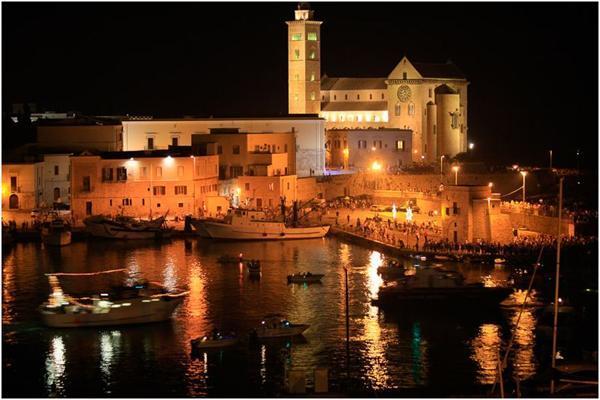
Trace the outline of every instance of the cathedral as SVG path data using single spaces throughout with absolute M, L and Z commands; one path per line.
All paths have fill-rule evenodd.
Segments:
M 453 63 L 417 63 L 404 56 L 387 77 L 367 77 L 363 78 L 331 77 L 321 73 L 320 61 L 321 21 L 315 20 L 314 11 L 301 2 L 292 21 L 288 21 L 288 101 L 290 114 L 316 114 L 325 119 L 326 133 L 327 163 L 330 168 L 361 167 L 352 163 L 356 152 L 372 151 L 370 158 L 382 158 L 385 167 L 400 166 L 403 158 L 413 162 L 438 162 L 442 156 L 452 156 L 467 151 L 467 79 Z M 386 135 L 408 136 L 407 140 L 393 140 L 389 146 L 385 141 Z M 401 158 L 400 152 L 408 153 Z

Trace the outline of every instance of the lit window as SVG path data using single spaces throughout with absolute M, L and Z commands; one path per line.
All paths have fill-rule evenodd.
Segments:
M 394 109 L 395 116 L 400 116 L 401 114 L 401 105 L 400 103 L 396 103 L 395 106 L 395 111 Z
M 316 98 L 315 92 L 311 92 L 310 95 L 310 99 L 314 101 Z
M 300 33 L 295 33 L 297 34 L 292 34 L 292 41 L 301 41 L 302 39 L 302 34 Z
M 274 191 L 274 183 L 269 183 L 268 185 L 268 189 L 271 191 Z
M 300 51 L 299 49 L 295 49 L 294 52 L 295 59 L 298 60 L 300 59 Z
M 410 115 L 414 115 L 415 111 L 414 104 L 410 103 L 412 104 L 409 104 L 408 109 L 408 114 Z
M 340 112 L 339 117 L 340 122 L 343 122 L 345 118 L 343 117 L 345 117 L 343 113 L 341 113 Z
M 315 81 L 315 73 L 313 72 L 311 72 L 310 81 Z
M 402 140 L 396 140 L 395 144 L 395 148 L 398 150 L 404 150 L 404 141 Z
M 309 55 L 309 58 L 312 59 L 316 59 L 316 51 L 312 50 Z
M 454 112 L 456 113 L 452 113 L 452 120 L 451 125 L 452 129 L 457 129 L 458 125 L 458 113 Z
M 310 41 L 318 41 L 316 32 L 309 32 L 307 36 L 307 40 Z
M 376 122 L 380 122 L 380 119 L 378 115 L 375 115 L 374 117 L 374 121 Z
M 371 120 L 371 115 L 369 114 L 367 114 L 365 120 L 367 121 L 365 122 L 370 122 Z
M 362 122 L 362 115 L 358 114 L 360 115 L 357 115 L 357 120 L 358 122 Z

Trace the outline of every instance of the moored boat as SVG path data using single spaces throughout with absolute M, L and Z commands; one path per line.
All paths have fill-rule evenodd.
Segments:
M 165 217 L 160 217 L 150 221 L 143 221 L 125 217 L 121 217 L 113 219 L 102 216 L 92 216 L 85 219 L 86 231 L 92 236 L 96 237 L 116 239 L 137 240 L 158 239 L 171 237 L 174 229 L 166 227 L 165 221 Z
M 301 273 L 289 275 L 288 274 L 287 279 L 288 283 L 320 283 L 321 280 L 324 275 L 325 274 L 313 274 L 309 272 L 303 272 L 305 273 Z
M 70 273 L 47 274 L 52 291 L 48 301 L 42 304 L 39 309 L 43 323 L 50 327 L 70 328 L 75 327 L 92 327 L 149 323 L 163 321 L 169 319 L 176 308 L 184 299 L 188 292 L 181 290 L 174 290 L 170 291 L 157 283 L 135 282 L 130 285 L 116 287 L 109 291 L 95 295 L 77 298 L 64 293 L 58 280 L 58 276 L 94 276 L 106 273 L 111 273 L 125 271 L 121 269 L 94 273 Z
M 199 350 L 216 349 L 230 347 L 236 345 L 239 341 L 239 339 L 235 333 L 223 334 L 218 331 L 214 331 L 208 335 L 194 339 L 191 342 L 192 350 Z
M 216 239 L 239 240 L 280 240 L 322 238 L 329 232 L 330 225 L 312 225 L 288 226 L 284 222 L 267 219 L 266 215 L 263 211 L 243 210 L 236 210 L 221 221 L 204 220 L 202 224 L 202 229 L 206 231 L 210 237 Z
M 265 316 L 261 323 L 260 327 L 256 328 L 252 333 L 258 338 L 269 338 L 288 337 L 300 335 L 311 326 L 307 324 L 296 324 L 290 323 L 282 314 L 272 314 Z
M 42 224 L 41 235 L 42 242 L 47 245 L 54 246 L 62 246 L 70 244 L 72 236 L 70 225 L 60 218 L 56 218 L 51 221 L 45 222 Z

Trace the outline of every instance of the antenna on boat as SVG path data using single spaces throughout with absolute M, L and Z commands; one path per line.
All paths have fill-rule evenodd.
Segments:
M 564 177 L 560 177 L 559 184 L 559 199 L 558 218 L 557 241 L 556 267 L 555 286 L 554 310 L 553 327 L 552 356 L 552 369 L 556 369 L 557 339 L 558 323 L 559 291 L 560 263 L 561 230 L 563 197 L 563 185 Z M 555 380 L 552 378 L 550 388 L 550 393 L 554 395 L 555 385 Z

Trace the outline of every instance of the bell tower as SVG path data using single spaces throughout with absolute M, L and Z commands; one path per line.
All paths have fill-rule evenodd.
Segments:
M 320 80 L 320 26 L 322 22 L 314 20 L 314 11 L 310 9 L 307 3 L 299 3 L 293 21 L 287 21 L 288 29 L 288 114 L 319 114 L 321 109 Z

